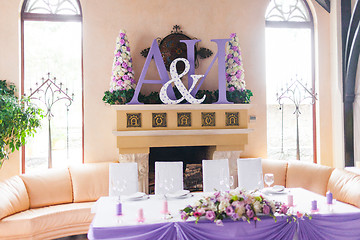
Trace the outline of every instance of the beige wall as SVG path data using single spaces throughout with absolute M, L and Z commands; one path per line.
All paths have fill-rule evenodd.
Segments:
M 104 91 L 108 90 L 116 38 L 120 29 L 126 29 L 130 42 L 136 78 L 140 75 L 145 59 L 139 54 L 142 49 L 149 47 L 154 38 L 166 36 L 171 30 L 173 25 L 178 24 L 182 27 L 184 33 L 202 40 L 200 45 L 216 52 L 216 44 L 209 41 L 211 39 L 228 37 L 230 33 L 234 32 L 238 34 L 242 50 L 246 77 L 247 87 L 255 93 L 252 102 L 255 106 L 250 113 L 257 116 L 256 122 L 249 125 L 257 130 L 249 136 L 249 144 L 242 155 L 248 157 L 266 157 L 266 130 L 265 51 L 264 37 L 265 31 L 264 15 L 269 0 L 203 0 L 199 1 L 185 0 L 180 1 L 170 0 L 134 0 L 130 1 L 120 0 L 82 0 L 83 18 L 85 102 L 85 162 L 111 161 L 118 159 L 118 151 L 116 147 L 116 138 L 111 133 L 116 127 L 116 111 L 103 103 L 102 99 Z M 320 144 L 320 153 L 321 162 L 327 165 L 332 165 L 332 133 L 331 110 L 331 88 L 329 82 L 330 76 L 330 15 L 313 1 L 313 9 L 318 17 L 317 24 L 317 41 L 321 41 L 317 46 L 317 60 L 322 64 L 317 64 L 317 78 L 319 86 L 319 109 L 318 128 Z M 5 34 L 0 39 L 0 78 L 12 80 L 19 83 L 19 18 L 20 0 L 0 0 L 0 32 Z M 4 172 L 7 167 L 11 168 L 10 175 L 19 173 L 20 166 L 18 155 L 12 155 L 12 159 L 6 163 L 5 168 L 0 170 L 0 179 L 9 174 Z M 202 88 L 213 89 L 217 88 L 217 70 L 215 65 Z M 211 62 L 211 59 L 200 60 L 200 67 L 195 71 L 199 74 L 204 73 Z M 157 76 L 154 65 L 148 75 L 153 78 Z

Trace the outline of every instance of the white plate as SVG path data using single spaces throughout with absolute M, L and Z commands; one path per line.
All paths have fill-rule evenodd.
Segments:
M 189 194 L 191 192 L 188 190 L 179 190 L 179 191 L 172 193 L 170 193 L 166 194 L 166 197 L 169 198 L 180 198 Z
M 287 193 L 287 191 L 284 186 L 276 185 L 276 186 L 268 188 L 264 188 L 262 191 L 262 192 L 272 194 L 282 194 Z
M 137 192 L 137 193 L 130 195 L 121 197 L 125 200 L 133 201 L 147 199 L 148 197 L 145 193 L 141 192 Z
M 193 194 L 189 193 L 184 195 L 178 196 L 165 196 L 169 199 L 182 199 L 189 198 L 193 196 Z

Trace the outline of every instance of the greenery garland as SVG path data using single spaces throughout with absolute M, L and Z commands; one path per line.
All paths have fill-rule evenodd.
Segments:
M 36 107 L 31 105 L 28 98 L 22 98 L 20 101 L 15 95 L 16 87 L 12 84 L 7 84 L 5 80 L 0 80 L 0 168 L 1 168 L 5 160 L 9 158 L 9 153 L 19 150 L 19 148 L 26 143 L 26 137 L 33 136 L 37 129 L 40 125 L 42 117 L 41 110 Z
M 112 92 L 106 91 L 102 101 L 111 105 L 120 104 L 125 104 L 129 102 L 132 98 L 134 94 L 134 89 L 127 90 L 117 90 Z M 228 101 L 236 103 L 248 104 L 250 103 L 250 99 L 253 95 L 250 89 L 241 90 L 227 91 L 226 93 Z M 215 103 L 218 99 L 218 90 L 199 90 L 196 95 L 196 98 L 201 98 L 205 93 L 206 98 L 203 104 L 210 104 Z M 159 92 L 152 92 L 147 95 L 139 94 L 139 102 L 147 104 L 163 104 L 159 97 Z M 176 88 L 174 88 L 175 95 L 178 99 L 182 97 Z M 185 99 L 182 103 L 186 103 Z

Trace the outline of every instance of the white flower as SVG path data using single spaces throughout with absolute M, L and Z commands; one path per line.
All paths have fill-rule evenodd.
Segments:
M 234 57 L 238 57 L 239 56 L 238 52 L 234 52 Z
M 226 211 L 226 209 L 229 205 L 229 201 L 221 201 L 219 206 L 219 210 L 222 211 Z
M 261 212 L 261 206 L 260 202 L 256 201 L 255 202 L 254 204 L 253 204 L 256 215 L 257 214 Z
M 127 49 L 127 47 L 125 46 L 123 46 L 121 47 L 124 52 L 128 52 L 126 51 Z

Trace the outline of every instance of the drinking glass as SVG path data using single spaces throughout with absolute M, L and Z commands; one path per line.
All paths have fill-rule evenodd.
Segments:
M 269 188 L 274 182 L 274 175 L 272 173 L 268 173 L 264 175 L 264 181 Z
M 234 177 L 233 176 L 229 176 L 229 178 L 226 182 L 226 185 L 228 189 L 231 189 L 234 184 Z

